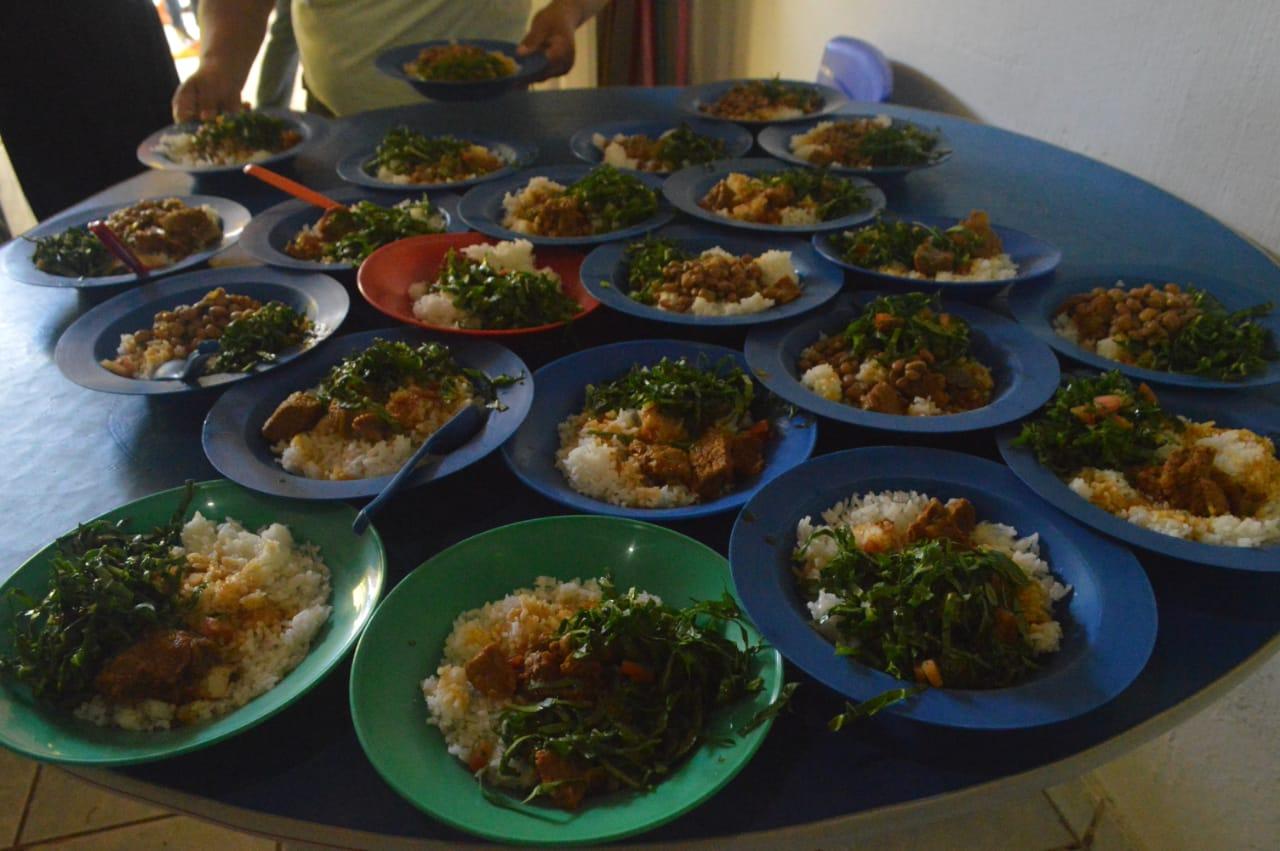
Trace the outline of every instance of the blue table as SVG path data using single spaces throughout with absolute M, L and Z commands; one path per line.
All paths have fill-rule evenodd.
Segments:
M 1086 716 L 1051 728 L 1010 734 L 941 732 L 882 717 L 834 735 L 824 725 L 841 701 L 814 683 L 804 685 L 752 764 L 716 798 L 641 841 L 666 842 L 759 832 L 781 841 L 821 840 L 940 815 L 1066 780 L 1151 738 L 1196 711 L 1280 648 L 1280 575 L 1238 574 L 1143 556 L 1158 598 L 1161 634 L 1146 670 L 1117 700 Z M 215 475 L 201 453 L 199 429 L 215 395 L 181 398 L 114 397 L 86 391 L 62 379 L 50 360 L 57 337 L 73 319 L 113 293 L 43 290 L 0 280 L 0 453 L 6 472 L 0 507 L 7 533 L 0 540 L 0 577 L 74 523 L 158 489 Z M 890 209 L 902 213 L 964 213 L 973 207 L 1063 247 L 1063 273 L 1077 266 L 1148 261 L 1252 279 L 1280 293 L 1280 269 L 1220 223 L 1153 186 L 1091 160 L 1015 134 L 917 110 L 886 106 L 884 111 L 943 128 L 957 151 L 943 166 L 885 185 Z M 393 794 L 365 760 L 350 725 L 345 666 L 290 710 L 237 739 L 187 757 L 125 771 L 79 771 L 96 782 L 170 806 L 276 835 L 378 847 L 399 836 L 459 843 L 467 838 L 432 821 Z M 604 89 L 512 95 L 476 104 L 431 104 L 373 113 L 338 122 L 326 143 L 291 169 L 295 176 L 321 189 L 339 183 L 332 166 L 345 155 L 373 144 L 394 124 L 531 139 L 541 147 L 540 164 L 571 162 L 567 139 L 584 123 L 671 116 L 676 90 Z M 495 456 L 466 474 L 402 496 L 377 522 L 388 547 L 392 584 L 437 551 L 482 530 L 529 517 L 558 513 L 557 506 L 524 489 Z M 660 334 L 741 346 L 741 331 L 698 332 L 648 324 L 602 310 L 567 334 L 520 344 L 516 349 L 534 368 L 559 354 L 608 341 Z M 132 179 L 86 201 L 93 204 L 190 191 L 229 195 L 258 212 L 281 198 L 241 175 L 195 182 L 183 174 L 154 172 Z M 817 453 L 887 441 L 883 436 L 823 422 Z M 721 517 L 675 527 L 725 552 L 732 517 Z M 990 434 L 928 439 L 920 442 L 996 458 Z M 357 297 L 343 333 L 387 324 Z

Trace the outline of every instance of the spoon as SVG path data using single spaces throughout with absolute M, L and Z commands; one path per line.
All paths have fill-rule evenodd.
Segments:
M 346 206 L 331 198 L 267 168 L 254 164 L 248 164 L 243 167 L 243 172 L 303 201 L 327 210 Z
M 104 245 L 113 255 L 123 263 L 141 280 L 149 278 L 150 270 L 103 220 L 94 220 L 86 226 Z
M 164 362 L 158 367 L 153 375 L 154 380 L 177 380 L 185 382 L 190 382 L 196 379 L 207 362 L 218 353 L 221 344 L 216 340 L 203 340 L 195 347 L 186 358 L 176 359 Z
M 372 515 L 378 510 L 398 491 L 422 461 L 429 456 L 442 457 L 463 445 L 482 428 L 487 420 L 489 412 L 487 408 L 479 404 L 472 403 L 467 405 L 428 438 L 405 463 L 380 493 L 361 509 L 352 525 L 352 531 L 357 535 L 362 535 L 369 525 Z

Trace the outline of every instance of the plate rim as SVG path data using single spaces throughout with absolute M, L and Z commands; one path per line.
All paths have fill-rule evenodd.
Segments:
M 836 111 L 816 117 L 807 116 L 789 123 L 770 123 L 760 129 L 756 136 L 756 143 L 770 156 L 783 161 L 812 168 L 818 167 L 789 150 L 790 137 L 805 132 L 823 121 L 837 121 L 846 119 L 875 118 L 881 115 L 888 115 L 894 123 L 906 124 L 938 136 L 940 146 L 946 146 L 943 154 L 925 163 L 913 165 L 879 166 L 860 168 L 838 165 L 827 166 L 834 173 L 869 176 L 894 177 L 942 165 L 955 154 L 949 139 L 940 127 L 931 128 L 917 121 L 903 118 L 884 112 L 844 112 L 851 104 L 847 103 Z

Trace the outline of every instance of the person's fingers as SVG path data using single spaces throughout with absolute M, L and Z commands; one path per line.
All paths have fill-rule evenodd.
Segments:
M 175 122 L 180 123 L 191 120 L 196 117 L 198 95 L 197 91 L 198 81 L 191 78 L 179 85 L 174 94 L 171 106 Z
M 550 76 L 557 76 L 565 73 L 573 67 L 575 56 L 575 45 L 572 37 L 567 37 L 562 34 L 554 34 L 546 41 L 545 48 Z
M 519 44 L 516 51 L 518 56 L 526 56 L 540 49 L 549 36 L 550 27 L 543 16 L 540 14 L 532 20 L 529 30 Z

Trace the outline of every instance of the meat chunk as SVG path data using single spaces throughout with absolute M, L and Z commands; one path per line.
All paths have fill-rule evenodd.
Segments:
M 735 478 L 740 478 L 757 475 L 762 471 L 764 464 L 764 449 L 770 433 L 770 426 L 768 420 L 760 420 L 746 431 L 732 437 L 729 446 L 729 451 Z
M 679 442 L 685 440 L 688 436 L 681 420 L 663 414 L 656 406 L 651 404 L 646 406 L 641 412 L 641 425 L 638 435 L 644 442 L 652 444 L 667 444 Z
M 718 430 L 710 430 L 695 442 L 690 449 L 689 455 L 693 470 L 693 489 L 704 498 L 712 498 L 722 493 L 732 481 L 733 467 L 730 445 L 731 438 L 726 432 Z
M 268 442 L 273 443 L 288 440 L 297 434 L 306 431 L 316 425 L 324 414 L 325 407 L 316 397 L 304 391 L 298 391 L 291 394 L 279 405 L 262 426 L 261 433 Z
M 689 454 L 677 447 L 668 445 L 651 445 L 636 441 L 632 445 L 637 453 L 639 464 L 642 472 L 649 478 L 665 485 L 674 484 L 687 485 L 693 480 L 694 476 Z
M 984 211 L 973 211 L 958 224 L 971 233 L 970 247 L 975 258 L 988 258 L 997 256 L 1003 252 L 1003 248 L 1000 238 L 991 227 L 988 214 Z
M 875 384 L 863 395 L 862 402 L 863 409 L 881 413 L 901 415 L 905 413 L 907 407 L 906 403 L 896 389 L 884 380 Z
M 920 274 L 932 276 L 940 272 L 951 272 L 955 270 L 955 256 L 953 252 L 941 249 L 933 245 L 931 240 L 927 240 L 918 246 L 913 255 L 913 266 Z
M 907 532 L 907 541 L 932 540 L 946 539 L 965 547 L 970 546 L 970 536 L 976 523 L 976 513 L 970 503 L 963 499 L 951 499 L 945 506 L 934 497 L 926 505 L 918 517 L 909 526 Z
M 155 630 L 109 659 L 95 679 L 95 689 L 111 701 L 132 701 L 155 699 L 173 703 L 184 703 L 197 696 L 200 680 L 218 660 L 216 645 L 208 639 L 194 633 L 181 630 Z
M 497 643 L 490 643 L 465 664 L 465 672 L 469 683 L 480 692 L 490 697 L 504 700 L 514 694 L 517 683 L 516 672 Z
M 600 785 L 603 779 L 603 771 L 583 768 L 549 750 L 539 750 L 535 752 L 534 762 L 539 781 L 545 784 L 553 784 L 548 793 L 552 801 L 556 806 L 566 810 L 573 810 L 577 809 L 592 787 Z
M 1208 447 L 1198 446 L 1191 448 L 1180 448 L 1174 451 L 1161 466 L 1147 468 L 1138 472 L 1134 479 L 1138 489 L 1146 494 L 1167 502 L 1173 507 L 1187 511 L 1198 516 L 1212 517 L 1232 513 L 1236 503 L 1242 502 L 1244 495 L 1226 476 L 1218 475 L 1213 465 L 1214 451 Z
M 351 425 L 352 434 L 363 439 L 376 442 L 386 439 L 391 431 L 389 425 L 376 414 L 367 412 L 358 414 L 352 418 Z
M 314 232 L 322 241 L 332 243 L 357 230 L 358 224 L 355 218 L 347 207 L 336 207 L 326 211 L 314 226 Z

